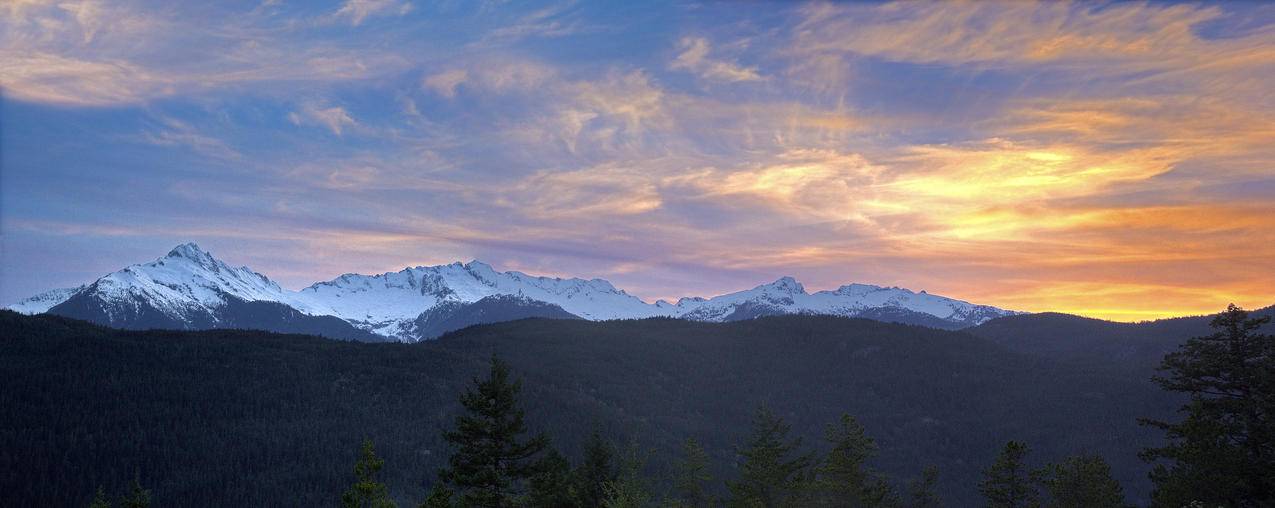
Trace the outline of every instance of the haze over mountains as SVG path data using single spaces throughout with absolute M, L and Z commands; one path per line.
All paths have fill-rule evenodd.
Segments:
M 129 266 L 77 288 L 57 289 L 22 300 L 8 308 L 27 314 L 46 312 L 126 329 L 164 328 L 177 329 L 244 328 L 316 334 L 340 339 L 417 341 L 471 325 L 537 317 L 601 320 L 671 317 L 710 322 L 725 322 L 770 315 L 811 314 L 866 318 L 950 329 L 965 328 L 1016 312 L 900 288 L 851 283 L 831 291 L 809 292 L 790 276 L 748 290 L 707 298 L 683 298 L 672 304 L 662 300 L 649 304 L 601 279 L 536 277 L 515 271 L 501 272 L 480 261 L 416 267 L 377 275 L 348 274 L 293 292 L 247 267 L 232 267 L 190 242 L 179 246 L 153 262 Z

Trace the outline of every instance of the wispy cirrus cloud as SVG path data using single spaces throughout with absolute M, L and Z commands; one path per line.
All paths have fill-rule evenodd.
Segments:
M 755 67 L 745 67 L 733 62 L 714 58 L 710 56 L 710 42 L 704 37 L 686 37 L 679 42 L 680 52 L 670 64 L 670 68 L 694 73 L 703 79 L 711 81 L 727 82 L 758 81 L 764 79 Z
M 207 23 L 152 11 L 134 3 L 118 1 L 75 0 L 64 2 L 28 1 L 11 6 L 0 26 L 0 82 L 7 96 L 22 100 L 73 106 L 109 106 L 136 105 L 154 99 L 231 89 L 239 85 L 306 82 L 334 82 L 364 79 L 404 69 L 402 56 L 383 52 L 369 53 L 325 41 L 296 36 L 290 27 L 255 11 L 246 13 L 217 13 L 221 23 Z
M 288 114 L 289 121 L 295 125 L 315 125 L 327 128 L 334 135 L 341 136 L 344 129 L 359 127 L 359 124 L 344 107 L 331 105 L 323 102 L 310 101 L 304 103 L 296 110 Z
M 346 0 L 333 15 L 334 18 L 348 20 L 354 27 L 362 24 L 365 19 L 374 16 L 396 15 L 401 16 L 412 12 L 415 6 L 410 2 L 399 0 Z

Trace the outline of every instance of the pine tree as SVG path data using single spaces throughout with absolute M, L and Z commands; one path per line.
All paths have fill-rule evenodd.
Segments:
M 1025 508 L 1039 506 L 1036 489 L 1033 485 L 1024 459 L 1028 452 L 1027 445 L 1016 441 L 1009 441 L 991 467 L 984 471 L 984 478 L 979 485 L 979 490 L 986 499 L 988 508 Z
M 876 445 L 856 419 L 847 414 L 843 414 L 837 424 L 829 424 L 824 435 L 831 448 L 829 453 L 816 469 L 815 489 L 817 498 L 816 502 L 821 506 L 838 507 L 869 507 L 892 506 L 898 503 L 889 484 L 878 474 L 866 466 L 866 461 L 875 455 Z
M 424 502 L 418 508 L 453 508 L 453 501 L 452 503 L 453 492 L 445 485 L 441 483 L 437 483 L 431 488 L 430 493 Z
M 556 449 L 551 448 L 537 464 L 537 472 L 531 477 L 528 498 L 529 505 L 538 508 L 571 508 L 577 506 L 574 479 L 570 464 Z
M 694 438 L 688 438 L 683 445 L 684 457 L 676 464 L 676 475 L 674 479 L 674 496 L 668 504 L 676 508 L 699 508 L 714 505 L 713 500 L 706 491 L 705 485 L 713 479 L 709 471 L 709 459 L 702 446 Z
M 600 506 L 606 496 L 606 485 L 613 482 L 617 479 L 619 471 L 613 463 L 614 449 L 607 441 L 602 438 L 599 430 L 595 428 L 586 442 L 584 450 L 584 460 L 576 472 L 578 504 L 584 507 L 593 507 Z
M 373 443 L 370 439 L 365 439 L 361 446 L 360 455 L 353 469 L 356 481 L 342 496 L 342 507 L 347 508 L 392 508 L 397 505 L 389 498 L 388 487 L 384 484 L 376 481 L 376 476 L 384 465 L 384 460 L 379 458 L 375 454 Z
M 524 439 L 523 435 L 527 433 L 524 411 L 519 407 L 518 396 L 521 389 L 521 381 L 511 381 L 509 365 L 493 356 L 491 360 L 489 377 L 485 380 L 474 379 L 474 387 L 466 391 L 460 400 L 467 413 L 457 417 L 454 430 L 445 433 L 445 439 L 457 449 L 449 459 L 449 467 L 440 472 L 440 477 L 458 490 L 462 506 L 501 508 L 516 505 L 525 489 L 525 483 L 536 471 L 535 457 L 547 446 L 547 439 L 543 434 Z
M 99 486 L 92 501 L 89 506 L 89 508 L 111 508 L 112 505 L 108 497 L 103 488 L 104 487 Z
M 618 473 L 615 479 L 605 485 L 605 494 L 602 502 L 599 506 L 603 508 L 641 508 L 646 506 L 650 503 L 652 496 L 648 483 L 640 474 L 645 461 L 640 456 L 636 446 L 630 446 L 625 456 Z
M 145 489 L 141 486 L 139 476 L 135 476 L 130 488 L 130 493 L 120 499 L 119 504 L 121 508 L 149 508 L 151 500 L 151 493 L 149 489 Z
M 1068 457 L 1060 463 L 1050 464 L 1037 474 L 1050 498 L 1046 506 L 1050 508 L 1121 508 L 1126 506 L 1121 486 L 1111 475 L 1110 467 L 1104 459 L 1098 455 Z
M 1150 476 L 1155 484 L 1154 499 L 1159 506 L 1183 506 L 1195 501 L 1241 507 L 1275 505 L 1275 423 L 1275 343 L 1275 335 L 1259 333 L 1259 329 L 1270 321 L 1269 317 L 1249 319 L 1247 312 L 1233 305 L 1211 322 L 1215 332 L 1207 336 L 1191 338 L 1176 351 L 1165 356 L 1159 369 L 1164 375 L 1152 378 L 1165 390 L 1188 394 L 1191 400 L 1180 409 L 1186 419 L 1175 423 L 1146 419 L 1141 423 L 1165 430 L 1169 442 L 1165 447 L 1145 449 L 1141 457 L 1156 464 Z
M 737 507 L 754 507 L 771 508 L 801 505 L 807 485 L 811 458 L 805 455 L 792 456 L 800 447 L 801 439 L 788 440 L 790 426 L 767 408 L 763 407 L 758 410 L 754 420 L 754 428 L 744 447 L 739 452 L 743 460 L 740 466 L 740 480 L 728 484 L 732 497 L 728 506 Z
M 935 492 L 939 471 L 936 466 L 931 465 L 924 468 L 920 479 L 912 481 L 909 487 L 909 501 L 907 505 L 910 508 L 938 508 L 943 505 L 936 492 Z

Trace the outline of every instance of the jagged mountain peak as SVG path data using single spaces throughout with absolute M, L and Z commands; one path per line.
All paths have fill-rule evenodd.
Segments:
M 800 294 L 807 294 L 804 286 L 794 278 L 790 276 L 783 276 L 771 283 L 759 286 L 755 289 L 763 290 L 769 292 L 774 292 L 791 295 Z
M 202 249 L 195 242 L 188 242 L 175 247 L 168 253 L 166 257 L 180 257 L 195 260 L 200 260 L 213 259 L 210 253 Z

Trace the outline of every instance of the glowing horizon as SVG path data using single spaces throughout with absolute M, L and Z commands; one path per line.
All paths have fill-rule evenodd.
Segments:
M 1275 304 L 1275 44 L 1275 6 L 1254 4 L 1118 3 L 775 3 L 741 11 L 731 4 L 643 3 L 457 4 L 399 0 L 346 0 L 320 4 L 274 0 L 195 6 L 133 0 L 18 0 L 0 8 L 0 304 L 84 282 L 192 240 L 231 263 L 249 266 L 292 288 L 351 272 L 376 273 L 469 259 L 535 274 L 604 278 L 644 300 L 732 292 L 791 275 L 814 291 L 853 282 L 902 287 L 1014 310 L 1063 312 L 1126 321 L 1215 313 L 1231 302 L 1252 309 Z

